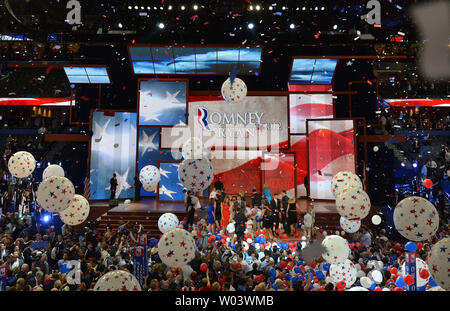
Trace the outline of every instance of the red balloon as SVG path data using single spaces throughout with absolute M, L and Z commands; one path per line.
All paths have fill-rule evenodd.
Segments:
M 290 270 L 292 270 L 294 266 L 293 262 L 289 262 L 287 265 L 287 268 Z
M 382 291 L 382 289 L 381 288 L 377 286 L 374 290 L 375 291 Z
M 314 269 L 316 266 L 317 265 L 315 260 L 313 260 L 310 265 L 310 267 Z
M 397 268 L 393 267 L 392 267 L 390 271 L 392 274 L 397 275 L 398 271 Z
M 396 243 L 394 247 L 395 250 L 400 251 L 402 250 L 402 246 L 398 243 Z
M 423 243 L 421 242 L 419 242 L 415 245 L 417 245 L 417 249 L 419 250 L 423 249 Z
M 408 276 L 407 274 L 404 278 L 405 284 L 410 286 L 411 285 L 414 283 L 414 279 L 413 276 L 408 274 Z
M 433 183 L 431 179 L 425 179 L 423 182 L 424 187 L 428 189 L 430 189 L 433 185 Z
M 202 263 L 200 266 L 200 270 L 203 272 L 206 272 L 208 268 L 207 264 L 206 263 Z
M 237 262 L 235 266 L 236 269 L 241 269 L 242 267 L 241 263 Z
M 282 281 L 284 278 L 284 274 L 281 272 L 279 272 L 277 276 L 277 278 L 281 279 Z
M 430 274 L 428 270 L 426 269 L 421 269 L 419 273 L 420 277 L 424 279 L 427 279 L 428 278 Z
M 299 238 L 300 237 L 300 233 L 298 232 L 296 232 L 295 235 L 296 238 Z
M 280 268 L 283 269 L 287 266 L 287 263 L 285 261 L 281 261 L 279 265 Z
M 280 228 L 278 228 L 274 231 L 278 234 L 280 233 Z
M 336 287 L 341 290 L 345 289 L 346 285 L 347 284 L 343 281 L 340 281 L 336 283 Z
M 288 236 L 285 232 L 282 236 L 283 239 L 287 239 L 288 237 Z
M 396 291 L 403 291 L 403 289 L 399 287 L 397 287 L 393 290 Z

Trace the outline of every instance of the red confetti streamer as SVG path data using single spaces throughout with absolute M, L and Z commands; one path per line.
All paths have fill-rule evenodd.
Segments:
M 189 19 L 194 20 L 199 17 L 198 16 L 197 14 L 192 16 L 190 16 L 192 17 Z
M 274 51 L 272 50 L 271 50 L 267 53 L 270 54 Z
M 205 22 L 205 23 L 202 24 L 205 25 L 209 24 L 209 22 Z

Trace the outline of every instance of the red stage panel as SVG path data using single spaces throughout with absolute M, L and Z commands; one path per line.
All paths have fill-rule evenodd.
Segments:
M 310 197 L 314 199 L 328 199 L 335 200 L 331 190 L 331 181 L 333 176 L 340 171 L 348 171 L 355 172 L 355 157 L 354 130 L 354 120 L 307 120 L 308 136 L 308 148 L 310 187 Z
M 297 181 L 297 197 L 306 197 L 306 189 L 304 183 L 304 179 L 307 174 L 307 167 L 308 163 L 307 154 L 307 146 L 306 135 L 292 135 L 290 138 L 291 148 L 291 152 L 295 152 L 296 157 Z
M 289 98 L 290 110 L 290 134 L 306 134 L 306 119 L 328 119 L 333 118 L 333 100 L 331 94 L 290 94 Z

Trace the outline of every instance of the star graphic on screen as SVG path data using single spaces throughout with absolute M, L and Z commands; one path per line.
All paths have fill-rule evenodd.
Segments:
M 94 122 L 95 127 L 94 134 L 94 140 L 96 143 L 100 142 L 105 134 L 107 126 L 109 125 L 110 121 L 110 119 L 108 119 L 106 123 L 102 126 L 104 127 L 99 126 L 97 122 Z
M 180 103 L 176 98 L 180 92 L 181 91 L 178 91 L 173 94 L 169 93 L 171 92 L 166 91 L 166 96 L 165 101 L 167 101 L 171 103 Z
M 169 171 L 165 171 L 164 169 L 160 168 L 160 174 L 165 177 L 168 178 L 167 174 L 173 173 Z
M 177 193 L 174 191 L 172 191 L 168 189 L 163 185 L 162 185 L 159 190 L 160 195 L 165 195 L 169 197 L 173 200 L 173 198 L 172 194 Z
M 153 141 L 155 137 L 158 132 L 156 132 L 150 136 L 147 135 L 145 131 L 143 131 L 143 137 L 141 141 L 139 143 L 139 147 L 142 148 L 141 156 L 143 156 L 148 149 L 152 150 L 156 150 L 157 148 L 153 142 Z
M 153 120 L 159 122 L 161 122 L 159 118 L 157 118 L 161 115 L 159 114 L 149 114 L 143 113 L 143 114 L 145 117 L 144 122 L 147 121 Z
M 123 190 L 131 188 L 131 187 L 127 182 L 128 175 L 129 171 L 129 167 L 124 174 L 122 175 L 124 176 L 120 175 L 116 170 L 117 185 L 116 192 L 116 199 L 119 198 L 120 194 L 122 191 Z M 110 190 L 110 187 L 108 187 L 104 189 L 106 190 Z

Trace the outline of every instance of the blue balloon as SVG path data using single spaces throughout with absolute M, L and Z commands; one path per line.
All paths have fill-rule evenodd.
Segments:
M 300 267 L 296 266 L 297 267 L 293 267 L 295 268 L 293 269 L 295 273 L 301 273 L 301 271 Z
M 260 237 L 255 237 L 254 242 L 256 243 L 260 243 Z
M 150 239 L 150 243 L 149 246 L 153 248 L 154 247 L 156 246 L 158 241 L 157 240 L 157 239 L 153 237 Z
M 397 278 L 396 282 L 396 286 L 401 287 L 399 288 L 403 288 L 405 285 L 405 284 L 404 280 L 402 276 L 401 276 Z
M 305 279 L 306 278 L 302 275 L 301 274 L 298 278 L 299 280 L 304 281 Z
M 325 278 L 325 277 L 322 271 L 321 270 L 317 270 L 319 271 L 316 271 L 316 277 L 320 280 L 324 280 Z
M 417 245 L 413 242 L 410 241 L 406 243 L 405 248 L 407 251 L 411 252 L 415 252 L 417 249 Z
M 285 280 L 288 281 L 292 279 L 292 275 L 290 274 L 286 274 L 284 277 Z
M 298 278 L 297 277 L 293 277 L 291 278 L 292 284 L 292 286 L 296 286 L 295 285 L 298 280 Z
M 278 289 L 275 283 L 274 284 L 273 283 L 271 287 L 276 291 L 278 290 Z
M 288 244 L 287 243 L 283 243 L 281 246 L 282 249 L 288 249 Z
M 265 242 L 265 238 L 261 237 L 260 240 L 260 244 L 264 244 Z
M 370 290 L 374 290 L 376 288 L 376 284 L 373 282 L 371 286 L 369 288 Z
M 269 279 L 272 284 L 274 284 L 276 279 L 275 278 L 274 276 L 271 276 Z
M 272 268 L 270 268 L 269 271 L 269 275 L 272 275 L 270 276 L 275 277 L 277 274 L 276 269 Z
M 325 263 L 324 262 L 323 267 L 326 271 L 329 271 L 330 267 L 330 264 L 329 263 Z
M 434 279 L 432 279 L 434 278 L 430 276 L 428 282 L 431 287 L 435 287 L 438 286 L 438 285 Z

